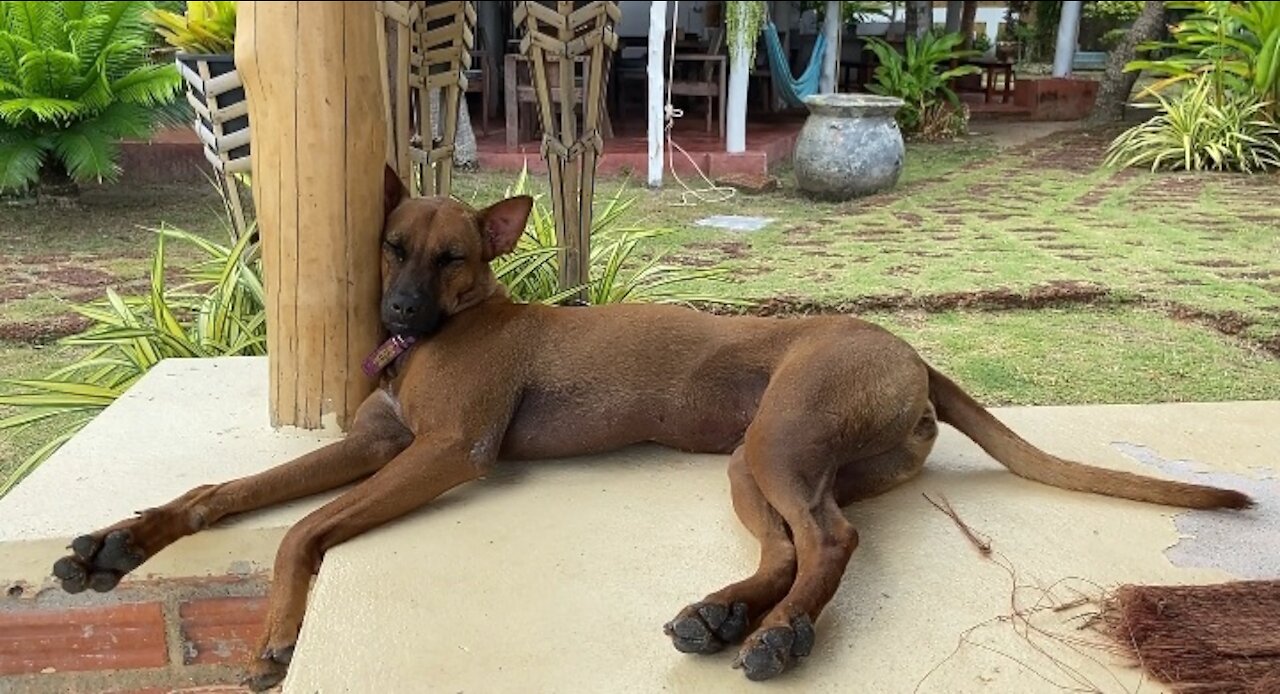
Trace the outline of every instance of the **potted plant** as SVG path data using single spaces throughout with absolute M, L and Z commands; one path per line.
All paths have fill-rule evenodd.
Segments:
M 195 128 L 216 166 L 228 173 L 248 171 L 249 159 L 249 125 L 245 93 L 234 63 L 234 44 L 236 24 L 236 1 L 187 1 L 185 15 L 162 9 L 153 10 L 150 14 L 157 31 L 167 44 L 176 49 L 175 62 L 188 89 L 189 101 L 196 112 Z

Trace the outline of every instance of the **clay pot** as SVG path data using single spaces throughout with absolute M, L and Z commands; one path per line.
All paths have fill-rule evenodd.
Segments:
M 805 101 L 810 113 L 797 139 L 793 156 L 793 162 L 799 189 L 808 196 L 820 199 L 840 201 L 871 194 L 894 187 L 901 173 L 905 154 L 904 141 L 894 116 L 905 102 L 897 98 L 858 93 L 854 94 L 826 94 L 807 97 Z

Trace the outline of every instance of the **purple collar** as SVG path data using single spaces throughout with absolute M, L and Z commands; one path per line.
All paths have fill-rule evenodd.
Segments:
M 377 377 L 381 372 L 394 362 L 414 344 L 416 338 L 394 335 L 366 357 L 362 364 L 363 372 L 370 378 Z

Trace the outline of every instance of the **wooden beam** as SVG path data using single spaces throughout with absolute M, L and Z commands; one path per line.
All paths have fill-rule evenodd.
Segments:
M 236 61 L 244 80 L 253 130 L 253 189 L 262 243 L 266 286 L 271 420 L 275 426 L 346 428 L 374 384 L 361 373 L 360 362 L 378 343 L 379 246 L 382 220 L 382 169 L 388 156 L 374 2 L 243 2 L 238 9 Z

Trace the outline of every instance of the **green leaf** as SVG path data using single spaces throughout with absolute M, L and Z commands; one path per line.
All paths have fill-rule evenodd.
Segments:
M 18 75 L 22 87 L 30 93 L 62 98 L 69 96 L 80 70 L 81 62 L 78 56 L 72 53 L 51 48 L 45 48 L 28 52 L 19 59 Z
M 15 132 L 7 135 L 0 132 L 0 190 L 21 190 L 36 182 L 45 156 L 44 150 L 35 137 L 25 137 L 20 133 Z
M 53 438 L 34 452 L 9 474 L 0 485 L 0 498 L 5 495 L 41 463 L 53 454 L 83 426 L 83 421 L 70 427 Z
M 77 181 L 112 181 L 117 178 L 120 170 L 117 163 L 118 153 L 118 145 L 93 122 L 89 121 L 76 124 L 52 136 L 54 152 L 63 160 L 70 175 Z
M 83 104 L 73 100 L 45 97 L 23 97 L 0 101 L 0 120 L 15 126 L 21 126 L 35 122 L 46 123 L 70 120 L 84 112 Z
M 144 106 L 154 106 L 172 102 L 178 93 L 181 85 L 181 79 L 175 66 L 170 64 L 163 65 L 149 65 L 138 67 L 110 84 L 110 91 L 122 102 Z

